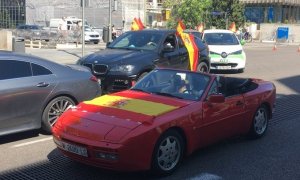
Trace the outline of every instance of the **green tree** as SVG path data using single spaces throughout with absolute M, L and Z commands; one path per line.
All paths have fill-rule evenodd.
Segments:
M 233 22 L 235 22 L 237 28 L 242 26 L 245 22 L 244 10 L 245 10 L 244 4 L 242 3 L 238 0 L 212 0 L 212 5 L 210 11 L 211 12 L 218 12 L 222 14 L 220 15 L 213 15 L 211 14 L 209 19 L 209 23 L 211 26 L 215 26 L 217 28 L 226 28 L 226 20 L 229 25 Z
M 172 8 L 171 18 L 168 22 L 168 27 L 171 28 L 175 28 L 179 19 L 183 20 L 183 21 L 187 28 L 193 28 L 198 25 L 205 20 L 205 12 L 210 8 L 211 4 L 211 0 L 178 0 L 174 1 L 170 0 L 166 0 L 164 4 L 166 8 Z

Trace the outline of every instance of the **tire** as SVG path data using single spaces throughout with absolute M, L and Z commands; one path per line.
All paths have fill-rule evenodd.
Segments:
M 75 105 L 75 102 L 70 98 L 65 96 L 61 96 L 55 98 L 48 103 L 43 112 L 42 119 L 42 129 L 47 133 L 51 133 L 52 126 L 55 124 L 59 116 L 71 106 L 69 105 Z
M 153 174 L 162 176 L 163 175 L 169 175 L 177 169 L 181 162 L 183 157 L 184 147 L 184 142 L 182 136 L 175 130 L 168 130 L 159 138 L 155 146 L 154 151 L 152 157 L 152 166 L 151 170 Z
M 238 73 L 243 73 L 244 72 L 244 68 L 240 68 L 242 69 L 238 69 Z
M 97 44 L 100 43 L 98 42 L 100 41 L 96 41 L 92 43 Z
M 197 71 L 200 72 L 208 73 L 209 72 L 209 68 L 207 64 L 208 63 L 202 62 L 200 63 L 199 63 L 197 67 Z
M 253 139 L 256 139 L 261 137 L 265 135 L 266 131 L 267 131 L 268 125 L 269 116 L 267 107 L 265 105 L 261 105 L 256 111 L 254 115 L 250 131 L 249 130 L 248 136 Z

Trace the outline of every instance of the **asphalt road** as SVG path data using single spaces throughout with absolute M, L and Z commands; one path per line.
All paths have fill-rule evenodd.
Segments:
M 230 139 L 200 150 L 184 160 L 181 167 L 172 175 L 164 178 L 155 178 L 144 172 L 126 173 L 119 173 L 107 171 L 92 167 L 86 166 L 76 163 L 61 155 L 52 142 L 51 136 L 42 134 L 36 131 L 7 136 L 0 137 L 0 179 L 61 179 L 65 180 L 72 179 L 175 179 L 193 180 L 240 179 L 250 180 L 255 179 L 296 180 L 300 179 L 300 173 L 299 169 L 300 165 L 300 92 L 300 53 L 296 52 L 298 47 L 294 46 L 278 46 L 277 51 L 272 51 L 272 45 L 260 44 L 245 45 L 247 56 L 247 64 L 245 72 L 240 74 L 234 72 L 226 73 L 225 76 L 236 76 L 260 78 L 274 82 L 277 88 L 277 104 L 274 118 L 270 121 L 270 125 L 266 136 L 258 140 L 249 140 L 243 137 L 237 137 Z M 46 57 L 51 57 L 61 63 L 71 63 L 76 61 L 80 55 L 80 49 L 72 49 L 60 51 L 54 50 L 42 50 L 30 49 L 30 53 Z M 98 51 L 98 47 L 91 47 L 87 53 Z

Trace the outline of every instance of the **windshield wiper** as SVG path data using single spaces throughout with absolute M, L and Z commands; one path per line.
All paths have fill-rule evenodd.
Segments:
M 179 99 L 183 99 L 183 98 L 175 95 L 163 92 L 153 92 L 153 94 L 162 95 L 163 96 L 174 97 Z

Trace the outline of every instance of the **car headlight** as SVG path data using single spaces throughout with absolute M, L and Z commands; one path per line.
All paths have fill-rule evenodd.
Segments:
M 110 69 L 110 71 L 119 72 L 131 72 L 134 68 L 134 66 L 132 65 L 121 65 L 119 66 L 115 66 Z
M 230 53 L 235 55 L 242 54 L 242 50 L 237 51 L 232 53 Z

